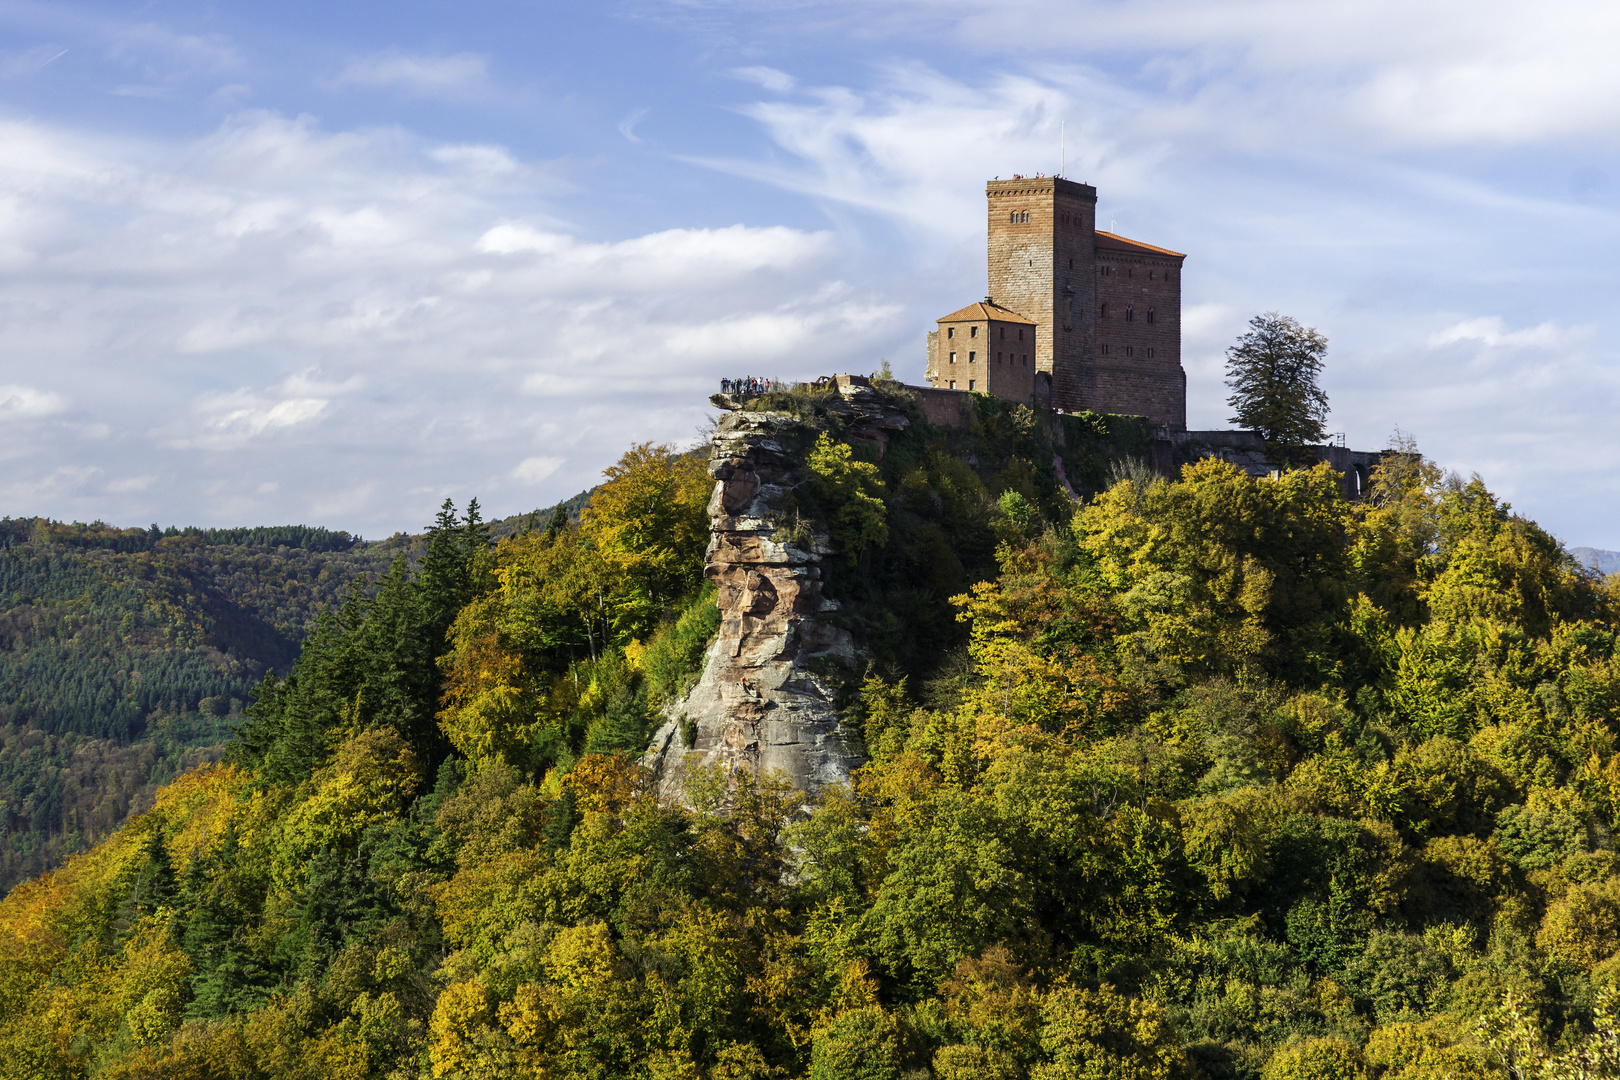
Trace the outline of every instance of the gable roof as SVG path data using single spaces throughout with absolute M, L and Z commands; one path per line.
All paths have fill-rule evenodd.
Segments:
M 1186 258 L 1185 254 L 1123 237 L 1106 231 L 1096 230 L 1096 247 L 1120 250 L 1139 250 L 1179 258 Z
M 955 322 L 992 321 L 1037 325 L 1034 320 L 987 300 L 972 304 L 937 320 L 938 323 Z

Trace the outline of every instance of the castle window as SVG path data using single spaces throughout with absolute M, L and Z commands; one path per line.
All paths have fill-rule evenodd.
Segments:
M 975 380 L 969 380 L 968 389 L 971 391 L 975 389 Z
M 1155 323 L 1154 310 L 1148 309 L 1146 321 L 1150 324 Z
M 1099 349 L 1100 355 L 1106 356 L 1108 352 L 1108 344 L 1100 344 Z
M 1000 338 L 1004 340 L 1006 336 L 1006 327 L 1004 326 L 1000 328 Z
M 1125 346 L 1125 353 L 1127 357 L 1132 357 L 1134 354 L 1134 350 L 1132 346 Z
M 954 338 L 954 327 L 949 327 L 951 328 L 947 328 L 947 338 Z
M 1100 307 L 1100 318 L 1107 318 L 1107 304 L 1103 303 Z
M 970 337 L 976 337 L 978 327 L 974 326 L 970 328 Z M 1151 321 L 1151 317 L 1150 319 L 1149 321 Z
M 1018 331 L 1018 340 L 1024 340 L 1024 331 L 1021 327 Z
M 1022 357 L 1022 362 L 1025 367 L 1028 363 L 1028 357 L 1026 353 Z
M 1146 355 L 1148 359 L 1154 358 L 1155 353 L 1153 348 L 1148 348 L 1146 351 Z
M 973 364 L 976 358 L 976 353 L 970 351 L 968 358 L 968 363 Z
M 949 354 L 949 362 L 953 364 L 957 361 L 957 355 L 954 351 Z
M 1134 321 L 1134 313 L 1132 307 L 1126 307 L 1124 315 L 1126 322 Z
M 997 362 L 998 364 L 1002 363 L 1003 359 L 1003 354 L 1000 352 L 998 352 L 997 357 Z
M 1153 270 L 1149 270 L 1149 279 L 1150 281 L 1154 280 L 1155 274 Z
M 956 389 L 956 381 L 952 379 L 949 383 L 949 389 Z
M 1069 261 L 1069 269 L 1072 270 L 1074 269 L 1074 260 L 1071 258 Z

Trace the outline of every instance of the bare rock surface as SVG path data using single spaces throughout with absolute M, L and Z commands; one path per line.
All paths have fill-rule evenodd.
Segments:
M 722 622 L 698 683 L 685 698 L 671 707 L 644 760 L 657 774 L 660 801 L 681 802 L 687 776 L 718 763 L 733 777 L 742 768 L 758 773 L 781 769 L 798 789 L 813 795 L 824 785 L 846 781 L 859 761 L 836 714 L 831 672 L 858 659 L 858 647 L 846 630 L 827 624 L 821 617 L 836 605 L 822 594 L 831 551 L 825 531 L 816 522 L 792 520 L 782 510 L 793 487 L 807 480 L 805 462 L 818 431 L 789 413 L 751 410 L 730 398 L 715 405 L 734 410 L 720 420 L 711 448 L 709 472 L 716 482 L 708 509 L 712 531 L 704 575 L 717 584 Z M 890 434 L 908 426 L 906 415 L 857 379 L 841 376 L 827 411 L 842 422 L 846 440 L 875 443 L 881 457 Z M 695 737 L 690 748 L 683 742 L 682 723 Z

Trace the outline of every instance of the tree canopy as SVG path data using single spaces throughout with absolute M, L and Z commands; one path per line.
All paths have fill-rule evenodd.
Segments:
M 1291 317 L 1272 312 L 1251 318 L 1248 331 L 1226 350 L 1227 387 L 1233 392 L 1226 402 L 1234 411 L 1230 422 L 1261 435 L 1269 449 L 1288 457 L 1301 446 L 1323 441 L 1329 400 L 1319 383 L 1328 342 L 1315 328 L 1306 327 Z

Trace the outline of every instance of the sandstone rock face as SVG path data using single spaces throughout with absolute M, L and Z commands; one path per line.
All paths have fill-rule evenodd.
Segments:
M 791 489 L 808 478 L 804 462 L 818 432 L 791 414 L 748 410 L 717 394 L 715 405 L 735 410 L 721 420 L 711 448 L 709 472 L 716 482 L 709 506 L 712 533 L 704 575 L 717 584 L 722 622 L 699 681 L 687 697 L 670 708 L 645 761 L 657 773 L 660 801 L 681 802 L 688 774 L 719 762 L 730 776 L 743 769 L 758 773 L 781 769 L 796 788 L 813 795 L 824 785 L 846 781 L 857 762 L 835 710 L 831 672 L 858 659 L 859 649 L 848 632 L 820 620 L 837 605 L 822 594 L 832 550 L 818 522 L 787 520 L 781 509 Z M 889 435 L 908 425 L 905 415 L 858 381 L 840 377 L 839 395 L 828 409 L 843 422 L 845 439 L 875 443 L 881 455 Z M 690 748 L 683 744 L 682 720 L 696 735 Z

